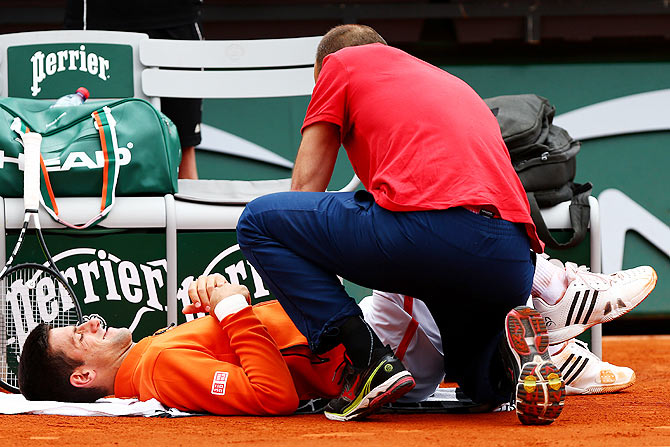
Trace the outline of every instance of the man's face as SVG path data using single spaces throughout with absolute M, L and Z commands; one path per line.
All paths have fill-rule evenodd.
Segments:
M 49 333 L 49 346 L 56 352 L 60 351 L 73 360 L 92 368 L 101 369 L 119 365 L 132 345 L 132 334 L 127 328 L 110 328 L 104 329 L 98 319 L 93 318 L 78 326 L 70 326 L 52 329 Z

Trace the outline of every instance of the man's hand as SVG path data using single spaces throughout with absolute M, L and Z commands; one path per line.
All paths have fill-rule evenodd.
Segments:
M 190 284 L 188 291 L 189 297 L 193 303 L 184 306 L 182 312 L 185 314 L 213 311 L 217 304 L 224 299 L 233 295 L 240 294 L 244 296 L 249 304 L 250 302 L 250 294 L 246 286 L 230 284 L 221 274 L 212 274 L 214 275 L 201 276 Z

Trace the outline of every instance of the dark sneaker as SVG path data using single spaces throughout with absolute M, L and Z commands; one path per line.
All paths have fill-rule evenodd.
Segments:
M 516 407 L 517 416 L 524 425 L 544 425 L 552 423 L 559 416 L 562 411 L 566 394 L 565 387 L 560 371 L 552 362 L 548 351 L 549 339 L 544 319 L 536 310 L 522 305 L 508 312 L 505 322 L 505 336 L 507 343 L 507 355 L 502 355 L 515 383 Z
M 343 376 L 344 384 L 341 394 L 338 398 L 331 400 L 324 411 L 325 416 L 332 420 L 345 421 L 364 418 L 380 409 L 382 405 L 392 402 L 411 390 L 415 385 L 415 381 L 411 375 L 394 355 L 390 347 L 386 346 L 384 352 L 364 370 L 357 369 L 350 365 L 347 365 Z

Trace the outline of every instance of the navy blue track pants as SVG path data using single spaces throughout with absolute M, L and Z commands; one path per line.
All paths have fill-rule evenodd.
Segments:
M 328 338 L 337 334 L 339 324 L 349 317 L 362 314 L 355 300 L 349 297 L 337 276 L 365 287 L 412 296 L 423 300 L 428 305 L 441 331 L 445 356 L 445 369 L 472 399 L 479 402 L 502 402 L 506 398 L 497 395 L 491 382 L 498 379 L 489 375 L 497 344 L 502 334 L 506 313 L 515 306 L 525 304 L 530 292 L 534 270 L 528 237 L 522 225 L 480 215 L 462 208 L 409 212 L 392 212 L 378 206 L 367 191 L 351 193 L 288 192 L 268 195 L 249 202 L 238 223 L 237 236 L 242 252 L 255 268 L 301 332 L 306 336 L 312 348 L 318 352 L 329 347 Z

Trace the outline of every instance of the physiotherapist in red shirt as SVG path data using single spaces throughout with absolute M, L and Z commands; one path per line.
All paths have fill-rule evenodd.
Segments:
M 474 401 L 496 405 L 508 400 L 515 386 L 505 381 L 504 366 L 498 347 L 509 310 L 525 303 L 531 290 L 535 259 L 531 249 L 540 254 L 543 248 L 533 225 L 525 192 L 511 164 L 496 118 L 478 95 L 465 82 L 386 43 L 373 29 L 360 25 L 342 25 L 326 33 L 318 48 L 315 69 L 316 82 L 302 129 L 302 140 L 294 167 L 291 192 L 267 195 L 248 204 L 237 225 L 238 242 L 244 255 L 252 263 L 317 354 L 342 342 L 350 362 L 341 396 L 331 401 L 325 415 L 332 420 L 360 419 L 412 389 L 415 381 L 364 322 L 356 302 L 346 292 L 338 276 L 365 287 L 392 291 L 422 299 L 429 307 L 442 333 L 446 371 Z M 325 193 L 341 144 L 366 190 L 353 193 Z M 561 381 L 553 375 L 555 395 L 547 398 L 557 411 L 537 423 L 550 423 L 562 408 Z

